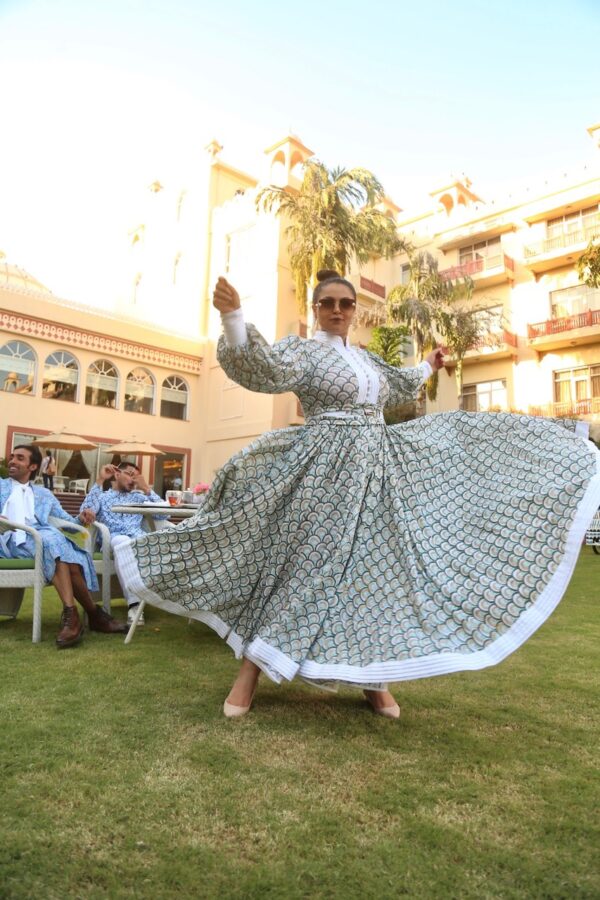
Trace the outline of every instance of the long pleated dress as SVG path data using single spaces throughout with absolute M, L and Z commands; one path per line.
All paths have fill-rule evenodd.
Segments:
M 322 332 L 308 341 L 292 335 L 271 346 L 248 324 L 246 343 L 230 346 L 221 338 L 217 356 L 228 377 L 248 389 L 269 393 L 294 391 L 302 403 L 307 424 L 264 434 L 222 466 L 199 513 L 176 527 L 126 541 L 117 549 L 119 569 L 132 594 L 166 610 L 208 623 L 234 650 L 258 664 L 275 682 L 299 676 L 316 684 L 343 682 L 382 688 L 388 682 L 492 666 L 520 646 L 548 617 L 566 589 L 588 524 L 600 502 L 600 453 L 579 431 L 581 423 L 502 413 L 451 412 L 425 416 L 393 427 L 384 425 L 383 407 L 413 398 L 430 368 L 392 368 L 377 357 Z

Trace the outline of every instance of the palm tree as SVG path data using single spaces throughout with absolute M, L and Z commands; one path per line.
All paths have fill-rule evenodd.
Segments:
M 366 349 L 376 354 L 389 365 L 400 367 L 406 352 L 406 345 L 410 338 L 410 330 L 405 326 L 378 326 L 372 329 L 372 339 Z M 384 414 L 385 422 L 390 425 L 416 418 L 416 405 L 414 401 L 408 401 L 392 407 L 386 407 Z
M 405 354 L 406 346 L 406 342 L 410 337 L 409 329 L 405 326 L 378 326 L 372 329 L 372 339 L 366 349 L 376 354 L 389 365 L 398 367 L 402 365 L 402 361 Z
M 388 320 L 390 324 L 401 324 L 407 326 L 413 337 L 417 362 L 422 361 L 426 354 L 437 345 L 436 330 L 438 312 L 448 298 L 450 290 L 448 282 L 440 277 L 437 262 L 431 254 L 423 252 L 409 254 L 409 278 L 407 283 L 395 286 L 388 295 Z M 417 400 L 417 408 L 422 413 L 425 408 L 425 393 L 433 401 L 437 393 L 437 372 L 420 391 Z
M 289 241 L 290 263 L 295 283 L 300 312 L 305 312 L 308 287 L 316 285 L 316 273 L 323 268 L 333 268 L 344 276 L 353 255 L 360 264 L 366 262 L 370 255 L 390 257 L 405 249 L 405 242 L 398 236 L 394 222 L 375 206 L 384 199 L 383 186 L 370 171 L 360 168 L 347 170 L 340 168 L 329 169 L 317 159 L 311 159 L 305 163 L 302 183 L 299 191 L 286 187 L 269 186 L 260 191 L 256 199 L 257 208 L 267 211 L 274 210 L 290 222 L 285 231 Z
M 591 288 L 600 288 L 600 237 L 594 236 L 590 241 L 585 251 L 578 261 L 576 267 L 580 280 Z
M 453 359 L 459 409 L 463 408 L 463 367 L 466 354 L 470 350 L 486 346 L 495 346 L 498 342 L 498 327 L 504 324 L 483 306 L 476 306 L 472 304 L 473 284 L 469 277 L 462 282 L 458 282 L 451 286 L 451 290 L 446 299 L 439 308 L 436 315 L 436 324 L 449 354 Z

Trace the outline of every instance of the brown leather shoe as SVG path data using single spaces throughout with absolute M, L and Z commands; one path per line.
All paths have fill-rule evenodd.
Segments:
M 91 631 L 114 634 L 124 634 L 128 632 L 128 626 L 124 623 L 117 622 L 113 617 L 106 613 L 102 607 L 96 605 L 94 612 L 88 612 L 89 627 Z
M 74 646 L 80 642 L 84 633 L 84 628 L 77 611 L 76 607 L 63 607 L 61 619 L 61 629 L 56 639 L 56 644 L 59 649 L 62 649 Z

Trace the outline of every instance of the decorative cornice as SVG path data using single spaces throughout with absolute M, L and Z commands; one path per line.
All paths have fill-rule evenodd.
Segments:
M 6 309 L 0 309 L 0 329 L 12 333 L 46 340 L 61 344 L 94 351 L 108 357 L 117 356 L 180 371 L 200 374 L 203 358 L 175 352 L 159 347 L 131 341 L 122 340 L 109 335 L 59 324 L 42 318 L 22 315 Z
M 144 318 L 126 314 L 115 309 L 107 309 L 92 305 L 88 305 L 66 299 L 53 294 L 48 291 L 37 289 L 29 285 L 25 286 L 16 284 L 3 278 L 0 270 L 0 290 L 5 290 L 11 293 L 38 299 L 52 305 L 55 305 L 98 318 L 118 322 L 121 328 L 124 324 L 136 327 L 143 327 L 146 331 L 154 332 L 158 335 L 168 335 L 175 338 L 193 339 L 200 340 L 200 334 L 192 334 L 188 331 L 181 331 L 143 319 Z

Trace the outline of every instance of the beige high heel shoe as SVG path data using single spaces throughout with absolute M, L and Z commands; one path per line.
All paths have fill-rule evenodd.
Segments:
M 375 706 L 370 697 L 365 694 L 367 701 L 375 713 L 384 717 L 392 719 L 400 719 L 400 706 L 396 703 L 393 705 L 379 708 Z
M 226 699 L 224 702 L 223 709 L 224 716 L 228 718 L 232 718 L 244 716 L 251 708 L 252 702 L 247 706 L 237 706 L 229 703 Z
M 223 712 L 225 717 L 230 718 L 241 717 L 248 713 L 252 705 L 256 688 L 255 686 L 250 702 L 247 706 L 239 706 L 229 703 L 227 699 L 224 701 Z

